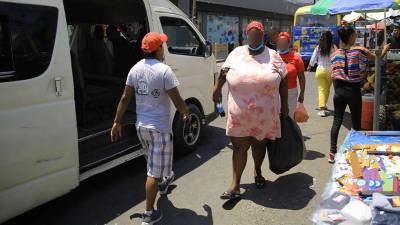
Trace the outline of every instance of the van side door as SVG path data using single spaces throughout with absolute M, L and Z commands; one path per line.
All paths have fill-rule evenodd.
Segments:
M 159 13 L 158 16 L 160 31 L 168 35 L 169 39 L 166 44 L 165 59 L 167 64 L 172 68 L 181 84 L 180 91 L 185 99 L 194 98 L 200 102 L 206 115 L 210 113 L 214 112 L 214 104 L 212 101 L 212 89 L 214 84 L 215 56 L 206 56 L 206 45 L 205 40 L 189 20 L 182 16 L 174 14 L 164 13 Z
M 33 5 L 21 0 L 12 3 L 0 2 L 0 129 L 0 209 L 0 222 L 12 216 L 23 212 L 67 192 L 78 185 L 79 181 L 77 135 L 73 84 L 66 21 L 62 1 L 42 1 L 38 4 Z

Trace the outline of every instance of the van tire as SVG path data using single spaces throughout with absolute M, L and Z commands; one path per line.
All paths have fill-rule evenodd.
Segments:
M 189 114 L 189 118 L 185 125 L 185 123 L 181 114 L 178 111 L 176 114 L 173 125 L 174 143 L 174 152 L 180 155 L 185 155 L 190 153 L 194 151 L 201 140 L 203 127 L 202 122 L 203 116 L 200 110 L 196 105 L 192 104 L 188 104 Z M 187 123 L 191 123 L 189 127 L 187 127 Z

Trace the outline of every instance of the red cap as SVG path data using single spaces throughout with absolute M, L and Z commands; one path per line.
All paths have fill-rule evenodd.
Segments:
M 286 39 L 289 43 L 291 41 L 291 37 L 289 33 L 287 32 L 282 32 L 280 33 L 279 34 L 279 38 Z
M 247 26 L 246 30 L 246 34 L 248 34 L 250 30 L 255 29 L 259 30 L 260 31 L 264 34 L 264 28 L 263 24 L 257 21 L 254 21 L 250 22 Z
M 141 47 L 144 52 L 148 53 L 152 53 L 156 51 L 162 44 L 168 41 L 168 36 L 164 34 L 162 34 L 155 32 L 151 32 L 147 34 L 146 34 L 143 39 L 142 41 L 142 45 Z

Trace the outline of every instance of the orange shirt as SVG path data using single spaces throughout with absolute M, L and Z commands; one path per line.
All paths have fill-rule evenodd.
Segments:
M 288 88 L 290 89 L 297 88 L 297 78 L 299 73 L 303 73 L 305 71 L 305 67 L 302 58 L 297 54 L 293 52 L 290 52 L 284 55 L 280 55 L 284 62 L 285 62 L 287 71 L 288 72 L 287 77 L 288 75 Z

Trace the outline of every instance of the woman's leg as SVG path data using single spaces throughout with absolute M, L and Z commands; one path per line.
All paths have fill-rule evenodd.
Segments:
M 330 94 L 331 86 L 332 86 L 332 82 L 331 71 L 328 71 L 327 69 L 326 74 L 326 78 L 325 76 L 326 82 L 326 89 L 324 90 L 325 92 L 325 97 L 324 101 L 326 107 L 327 106 Z
M 331 80 L 329 73 L 330 72 L 324 69 L 318 68 L 316 72 L 316 76 L 318 88 L 318 93 L 319 99 L 318 104 L 319 108 L 326 108 L 330 90 Z
M 345 111 L 347 105 L 346 100 L 345 92 L 342 87 L 336 87 L 335 89 L 334 102 L 334 118 L 332 127 L 331 132 L 331 146 L 330 153 L 335 154 L 336 154 L 337 150 L 337 141 L 340 128 L 342 124 Z
M 240 192 L 240 183 L 241 177 L 246 165 L 247 161 L 247 152 L 251 145 L 251 138 L 249 137 L 240 137 L 242 138 L 235 137 L 231 137 L 231 141 L 234 149 L 233 152 L 232 161 L 233 175 L 232 179 L 231 188 L 233 192 L 238 193 Z
M 362 106 L 362 100 L 361 89 L 356 87 L 347 95 L 349 99 L 348 98 L 348 102 L 351 114 L 352 120 L 352 128 L 355 130 L 361 130 L 361 126 Z
M 259 141 L 257 139 L 253 138 L 251 145 L 252 149 L 252 154 L 254 162 L 255 169 L 254 170 L 254 176 L 262 176 L 262 171 L 261 167 L 266 155 L 267 140 Z

